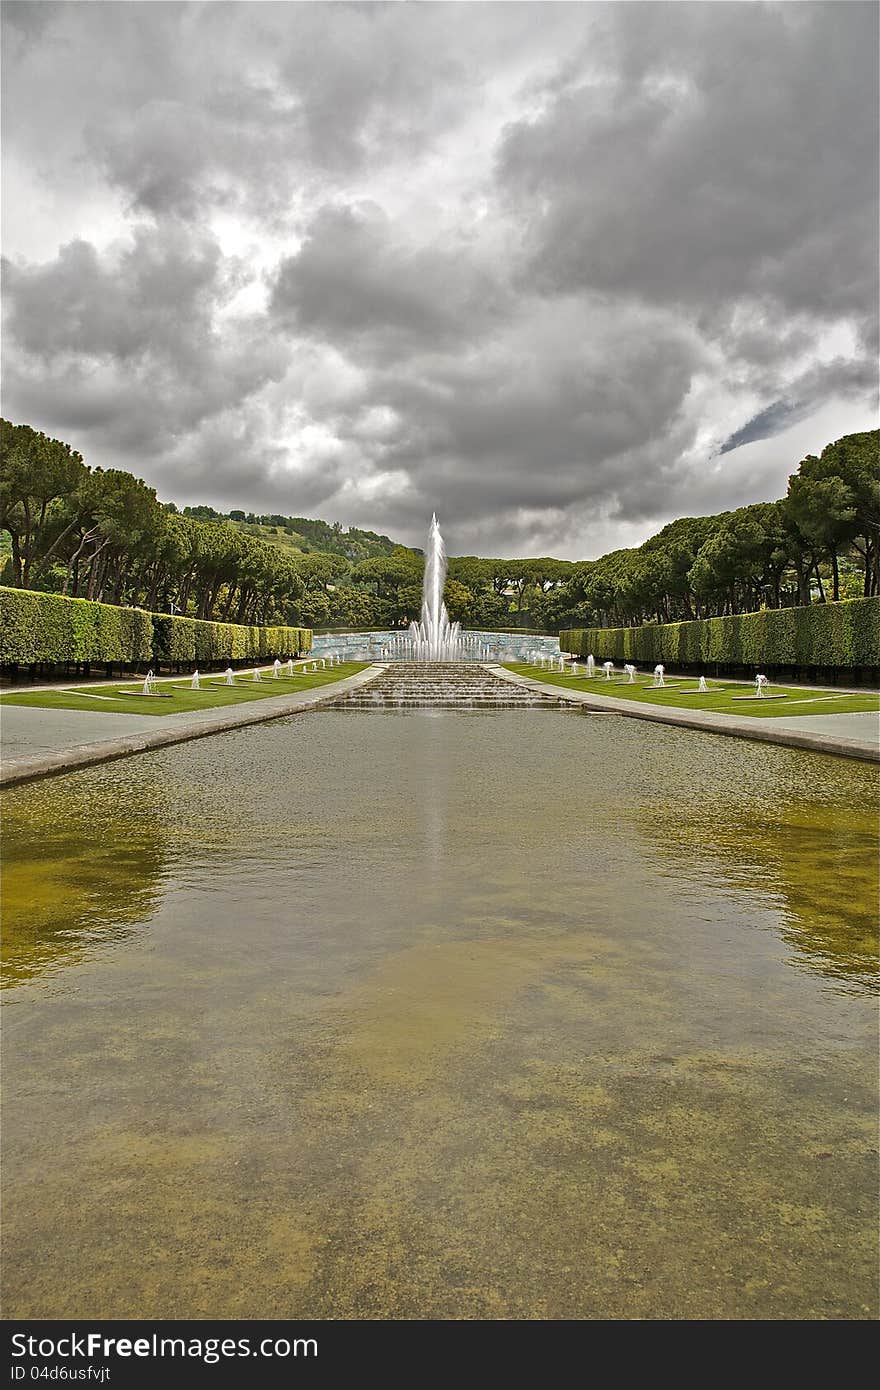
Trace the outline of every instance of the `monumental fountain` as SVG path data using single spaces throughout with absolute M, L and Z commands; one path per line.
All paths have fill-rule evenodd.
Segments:
M 459 622 L 451 622 L 443 600 L 447 566 L 445 546 L 436 515 L 431 520 L 426 550 L 420 622 L 411 622 L 408 633 L 395 635 L 381 649 L 382 669 L 378 676 L 357 690 L 346 692 L 333 702 L 335 708 L 353 710 L 422 707 L 469 709 L 556 707 L 559 702 L 542 692 L 535 692 L 505 681 L 488 668 L 489 650 L 478 634 L 462 634 Z
M 410 623 L 409 638 L 413 660 L 454 661 L 462 658 L 462 647 L 460 625 L 457 621 L 451 624 L 443 598 L 447 567 L 446 550 L 436 514 L 433 514 L 429 531 L 424 570 L 421 621 Z
M 537 655 L 544 655 L 559 670 L 559 642 L 557 636 L 539 635 L 529 631 L 462 630 L 458 622 L 452 622 L 443 603 L 443 595 L 447 566 L 445 546 L 435 514 L 430 525 L 426 555 L 420 620 L 409 624 L 408 628 L 345 633 L 331 632 L 315 634 L 311 660 L 328 657 L 333 665 L 342 661 L 412 663 L 468 662 L 473 664 L 517 662 L 534 663 Z

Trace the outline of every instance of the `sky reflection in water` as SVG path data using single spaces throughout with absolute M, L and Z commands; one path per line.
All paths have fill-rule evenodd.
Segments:
M 874 1271 L 876 772 L 865 765 L 603 716 L 498 714 L 309 715 L 187 745 L 6 793 L 6 1316 L 637 1317 L 866 1317 L 876 1314 Z

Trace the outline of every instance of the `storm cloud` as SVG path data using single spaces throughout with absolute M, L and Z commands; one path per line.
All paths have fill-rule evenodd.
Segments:
M 877 8 L 872 4 L 217 4 L 85 3 L 5 5 L 5 414 L 67 439 L 93 464 L 128 467 L 176 502 L 315 515 L 381 530 L 417 544 L 435 507 L 453 552 L 589 555 L 639 541 L 671 517 L 779 496 L 800 457 L 844 433 L 874 425 L 877 279 Z

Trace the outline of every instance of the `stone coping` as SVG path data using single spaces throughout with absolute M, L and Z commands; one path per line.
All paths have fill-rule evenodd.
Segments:
M 284 717 L 333 702 L 342 694 L 373 681 L 383 668 L 372 664 L 367 669 L 332 684 L 259 700 L 251 705 L 200 711 L 195 719 L 191 714 L 165 715 L 162 728 L 114 738 L 95 740 L 56 751 L 4 759 L 0 768 L 0 786 L 7 786 L 65 773 L 84 767 L 223 732 Z
M 608 696 L 596 696 L 589 693 L 523 676 L 495 664 L 490 668 L 504 679 L 582 706 L 594 712 L 610 713 L 713 733 L 772 743 L 880 763 L 880 743 L 843 737 L 830 732 L 821 733 L 805 729 L 801 731 L 776 726 L 768 719 L 759 720 L 720 713 L 701 712 L 638 704 Z

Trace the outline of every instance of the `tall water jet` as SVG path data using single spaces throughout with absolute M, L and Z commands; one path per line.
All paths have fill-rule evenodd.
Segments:
M 409 634 L 415 659 L 435 661 L 454 661 L 462 658 L 462 647 L 459 622 L 451 623 L 443 599 L 447 567 L 446 550 L 435 513 L 429 531 L 424 570 L 421 623 L 411 622 Z

